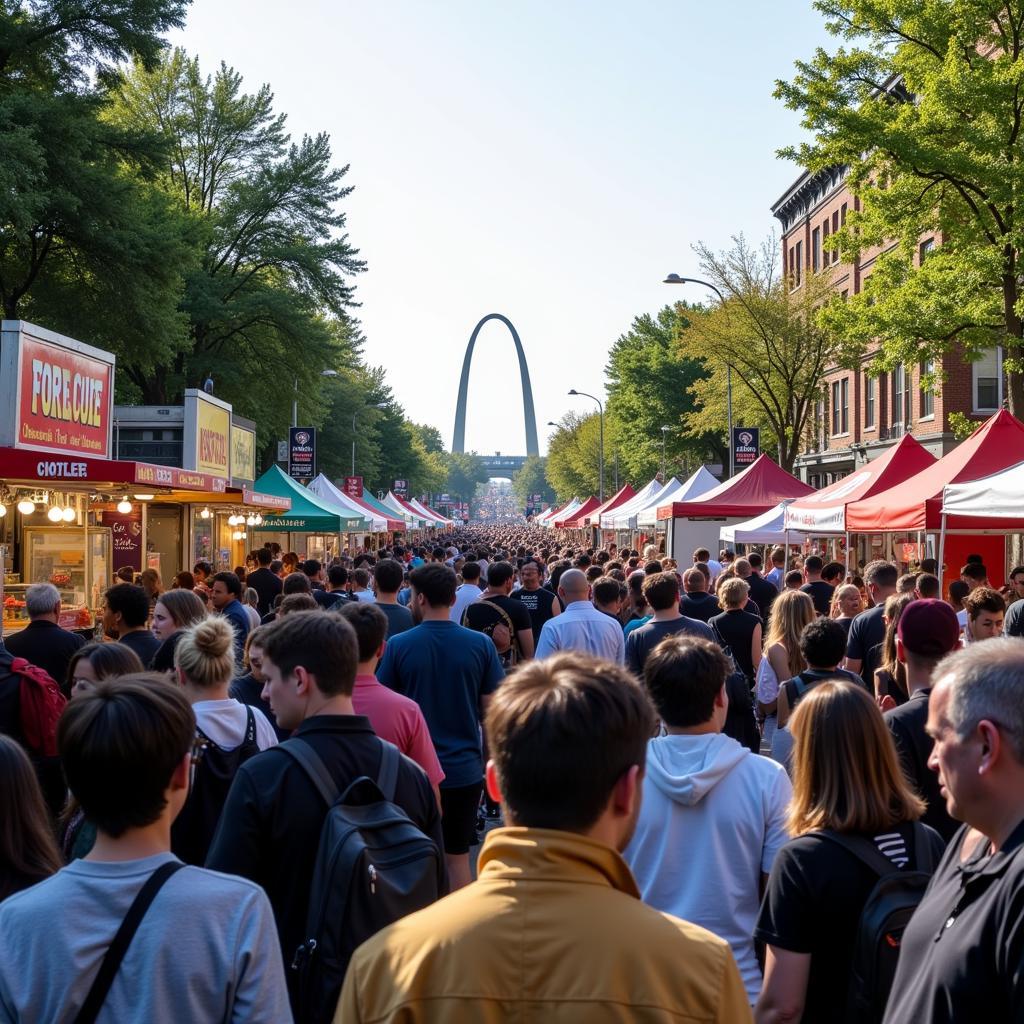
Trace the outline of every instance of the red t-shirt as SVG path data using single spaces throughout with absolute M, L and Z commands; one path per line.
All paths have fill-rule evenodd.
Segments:
M 374 731 L 379 737 L 396 745 L 400 751 L 422 767 L 432 785 L 437 785 L 445 778 L 421 709 L 414 701 L 382 685 L 374 675 L 357 675 L 352 697 L 355 713 L 368 718 Z

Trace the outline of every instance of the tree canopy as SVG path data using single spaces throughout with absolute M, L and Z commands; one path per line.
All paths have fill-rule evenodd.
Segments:
M 841 43 L 835 54 L 819 49 L 810 59 L 798 62 L 793 80 L 777 84 L 777 95 L 799 112 L 813 139 L 781 153 L 814 171 L 833 166 L 849 167 L 849 184 L 861 207 L 837 239 L 846 252 L 893 246 L 879 258 L 861 293 L 844 306 L 835 301 L 821 317 L 854 345 L 882 338 L 882 365 L 917 362 L 954 347 L 968 359 L 995 345 L 1005 346 L 1010 410 L 1024 416 L 1024 297 L 1021 290 L 1024 182 L 1024 3 L 1014 0 L 998 5 L 969 0 L 952 3 L 913 3 L 908 0 L 818 0 L 815 5 Z M 937 246 L 922 260 L 921 242 L 932 238 Z

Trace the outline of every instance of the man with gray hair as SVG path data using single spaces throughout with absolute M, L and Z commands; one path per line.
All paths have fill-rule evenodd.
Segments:
M 562 614 L 543 623 L 535 657 L 541 659 L 562 651 L 572 650 L 594 655 L 624 665 L 625 647 L 622 628 L 617 621 L 597 609 L 591 602 L 591 588 L 584 571 L 574 568 L 565 571 L 559 579 L 558 596 L 563 608 Z
M 23 658 L 31 664 L 43 669 L 60 685 L 66 696 L 70 696 L 70 689 L 66 679 L 69 664 L 74 653 L 87 642 L 80 636 L 59 626 L 61 600 L 59 590 L 51 583 L 38 583 L 29 586 L 25 593 L 26 610 L 31 621 L 24 629 L 4 639 L 4 645 L 13 656 Z
M 1024 1018 L 1024 901 L 1019 897 L 1024 888 L 1024 641 L 1014 638 L 998 638 L 956 652 L 938 664 L 929 703 L 927 731 L 935 742 L 928 764 L 937 774 L 950 816 L 965 823 L 953 838 L 903 936 L 898 965 L 884 1019 L 887 1024 L 909 1021 L 1010 1021 Z

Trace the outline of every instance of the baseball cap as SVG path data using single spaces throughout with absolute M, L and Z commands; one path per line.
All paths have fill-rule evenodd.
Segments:
M 936 599 L 921 599 L 910 602 L 904 609 L 898 623 L 897 634 L 906 650 L 918 656 L 931 659 L 942 657 L 956 648 L 959 642 L 960 628 L 956 614 L 947 602 Z

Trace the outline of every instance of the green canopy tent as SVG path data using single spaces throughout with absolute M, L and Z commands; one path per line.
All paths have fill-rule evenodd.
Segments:
M 282 471 L 279 466 L 273 465 L 253 485 L 253 490 L 272 495 L 290 498 L 292 503 L 290 512 L 264 515 L 262 524 L 251 529 L 274 532 L 330 534 L 355 533 L 372 533 L 373 525 L 371 520 L 314 494 Z
M 386 517 L 392 519 L 398 518 L 403 520 L 407 525 L 408 530 L 416 529 L 417 522 L 412 515 L 413 514 L 403 511 L 399 512 L 393 509 L 371 495 L 369 491 L 364 488 L 361 498 L 362 501 Z

